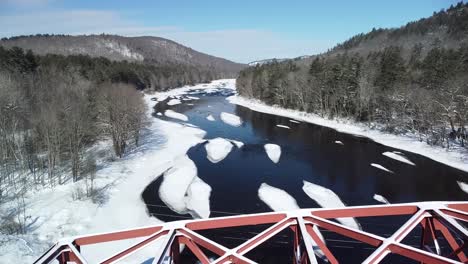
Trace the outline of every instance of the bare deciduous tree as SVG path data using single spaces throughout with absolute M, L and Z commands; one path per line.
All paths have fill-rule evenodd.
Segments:
M 144 103 L 142 99 L 142 94 L 130 85 L 121 83 L 117 84 L 106 83 L 100 86 L 99 107 L 100 119 L 106 132 L 109 134 L 112 140 L 115 153 L 118 157 L 122 157 L 131 138 L 138 142 L 140 131 L 144 123 L 145 113 Z

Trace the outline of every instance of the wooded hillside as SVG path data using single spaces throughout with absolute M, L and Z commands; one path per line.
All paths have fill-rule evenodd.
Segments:
M 428 18 L 413 22 L 397 29 L 375 29 L 366 34 L 360 34 L 338 45 L 326 53 L 304 59 L 294 59 L 281 62 L 274 62 L 244 69 L 237 80 L 237 87 L 241 95 L 262 100 L 266 103 L 319 114 L 327 118 L 341 117 L 350 118 L 396 133 L 414 132 L 430 144 L 449 146 L 453 142 L 463 145 L 467 134 L 466 128 L 468 120 L 468 4 L 459 3 Z

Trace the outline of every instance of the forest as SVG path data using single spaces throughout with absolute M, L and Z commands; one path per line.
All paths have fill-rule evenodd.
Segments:
M 342 43 L 325 53 L 306 59 L 295 59 L 279 62 L 275 61 L 242 70 L 237 80 L 237 89 L 242 96 L 259 99 L 268 104 L 314 113 L 326 118 L 345 118 L 364 123 L 371 127 L 397 134 L 411 133 L 429 144 L 449 148 L 455 144 L 466 148 L 468 113 L 468 35 L 468 4 L 460 3 L 446 10 L 442 10 L 431 17 L 412 22 L 398 29 L 375 29 L 368 33 L 358 35 Z
M 104 140 L 111 140 L 115 158 L 123 157 L 130 148 L 138 145 L 141 132 L 146 123 L 146 111 L 141 90 L 162 90 L 184 85 L 209 81 L 218 76 L 208 71 L 203 71 L 191 66 L 171 64 L 155 65 L 118 61 L 111 61 L 105 58 L 93 58 L 83 55 L 72 55 L 68 56 L 54 55 L 39 56 L 16 47 L 10 49 L 0 48 L 0 202 L 14 199 L 18 205 L 11 215 L 0 216 L 0 233 L 24 233 L 28 216 L 25 209 L 24 198 L 29 191 L 44 188 L 52 188 L 71 181 L 84 181 L 86 187 L 74 194 L 74 199 L 90 198 L 95 199 L 98 191 L 93 188 L 94 174 L 97 168 L 95 152 L 87 150 L 95 143 Z

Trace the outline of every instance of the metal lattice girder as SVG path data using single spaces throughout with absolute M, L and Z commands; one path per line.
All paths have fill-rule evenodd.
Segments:
M 86 259 L 80 251 L 84 246 L 89 247 L 101 243 L 137 238 L 144 239 L 100 262 L 101 263 L 115 263 L 145 247 L 149 247 L 153 242 L 158 241 L 158 250 L 153 250 L 156 254 L 154 263 L 163 263 L 168 258 L 175 264 L 180 263 L 180 245 L 185 245 L 201 263 L 256 263 L 244 256 L 285 229 L 291 229 L 294 233 L 294 240 L 292 244 L 294 255 L 293 263 L 317 263 L 317 256 L 326 258 L 332 264 L 339 263 L 322 239 L 319 228 L 377 247 L 363 263 L 379 263 L 390 253 L 397 254 L 424 263 L 464 263 L 468 261 L 467 256 L 463 251 L 468 245 L 468 231 L 460 222 L 468 222 L 468 202 L 423 202 L 415 203 L 369 206 L 361 206 L 331 209 L 304 209 L 292 211 L 243 215 L 208 219 L 176 221 L 157 225 L 108 233 L 81 236 L 64 239 L 56 244 L 40 257 L 35 263 L 48 263 L 55 259 L 60 263 L 71 261 L 77 263 L 86 263 Z M 373 217 L 404 215 L 411 217 L 397 231 L 387 238 L 337 223 L 334 219 L 346 217 Z M 258 225 L 269 224 L 270 226 L 235 248 L 229 248 L 198 233 L 200 231 Z M 422 227 L 420 248 L 401 243 L 418 226 Z M 441 256 L 438 238 L 444 238 L 452 251 L 449 255 Z M 207 250 L 218 257 L 211 261 L 206 254 Z M 320 249 L 322 257 L 314 247 Z M 432 244 L 436 250 L 430 249 Z

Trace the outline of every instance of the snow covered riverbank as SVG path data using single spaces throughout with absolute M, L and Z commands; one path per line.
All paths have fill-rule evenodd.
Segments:
M 95 203 L 89 199 L 75 200 L 73 197 L 77 189 L 83 187 L 84 182 L 68 183 L 60 186 L 29 192 L 26 198 L 27 214 L 32 217 L 28 223 L 27 234 L 11 236 L 0 233 L 0 263 L 31 263 L 58 240 L 64 237 L 99 232 L 104 232 L 159 223 L 157 219 L 149 216 L 145 205 L 141 198 L 141 193 L 147 185 L 176 164 L 173 163 L 184 158 L 189 148 L 202 142 L 205 134 L 203 130 L 151 117 L 154 105 L 163 98 L 184 93 L 191 89 L 205 89 L 209 91 L 228 81 L 224 80 L 219 80 L 207 85 L 188 86 L 166 92 L 162 92 L 143 96 L 148 108 L 147 114 L 150 118 L 150 125 L 144 130 L 140 147 L 133 149 L 124 158 L 114 161 L 105 158 L 99 165 L 99 169 L 96 174 L 95 186 L 101 191 L 102 198 L 100 203 Z M 117 252 L 119 247 L 128 246 L 137 240 L 122 242 L 118 247 L 103 244 L 92 251 L 84 248 L 83 254 L 94 263 L 113 252 Z M 0 207 L 0 214 L 6 214 L 16 206 L 13 201 L 3 203 Z M 111 142 L 104 141 L 94 147 L 105 153 L 111 153 Z M 144 261 L 150 256 L 154 254 L 153 249 L 148 249 L 147 254 L 132 258 L 131 262 Z M 199 204 L 194 201 L 188 201 L 187 205 L 191 210 L 205 212 L 207 208 L 199 208 Z M 196 187 L 200 185 L 196 182 L 191 191 L 196 191 Z M 157 100 L 151 99 L 157 96 Z
M 345 119 L 329 119 L 323 118 L 317 115 L 295 110 L 282 108 L 277 106 L 270 106 L 258 100 L 245 98 L 238 95 L 234 95 L 227 98 L 230 103 L 246 107 L 254 111 L 287 117 L 292 119 L 315 124 L 335 129 L 340 132 L 345 133 L 368 137 L 376 142 L 387 146 L 404 150 L 425 156 L 434 160 L 464 171 L 468 171 L 468 150 L 459 148 L 453 148 L 448 151 L 444 148 L 436 146 L 431 146 L 424 142 L 419 141 L 416 135 L 396 135 L 382 132 L 368 127 L 364 124 L 357 123 L 351 120 Z

